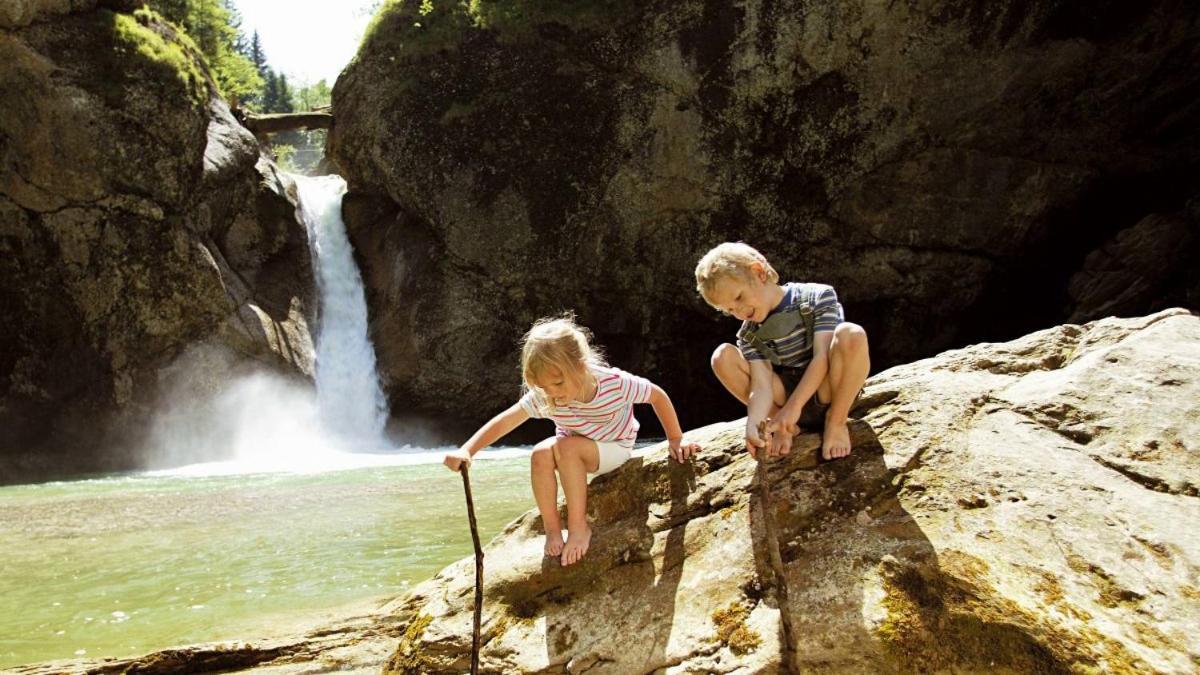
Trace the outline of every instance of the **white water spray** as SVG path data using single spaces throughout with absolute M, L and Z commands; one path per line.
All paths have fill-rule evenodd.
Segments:
M 308 229 L 320 298 L 315 370 L 318 409 L 321 425 L 327 432 L 349 445 L 380 446 L 387 413 L 387 405 L 378 379 L 374 349 L 368 336 L 368 317 L 363 284 L 341 216 L 342 197 L 346 191 L 346 182 L 338 176 L 307 177 L 295 176 L 303 221 Z
M 414 449 L 390 447 L 383 436 L 388 410 L 378 378 L 374 350 L 368 336 L 368 317 L 363 284 L 341 216 L 341 203 L 347 184 L 338 176 L 313 177 L 295 176 L 300 206 L 296 213 L 308 231 L 319 299 L 315 349 L 315 390 L 270 373 L 258 373 L 230 379 L 213 397 L 197 396 L 196 388 L 187 388 L 166 401 L 156 421 L 153 451 L 166 466 L 202 461 L 182 468 L 167 469 L 165 473 L 202 475 L 281 471 L 319 471 L 397 461 L 396 450 L 410 452 Z

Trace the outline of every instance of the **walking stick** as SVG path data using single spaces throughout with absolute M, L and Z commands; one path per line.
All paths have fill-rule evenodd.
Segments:
M 796 673 L 794 632 L 789 611 L 788 593 L 774 516 L 770 498 L 770 487 L 767 469 L 768 458 L 765 447 L 759 449 L 756 455 L 757 464 L 756 469 L 759 502 L 763 513 L 763 519 L 767 542 L 768 554 L 774 578 L 774 594 L 779 610 L 784 642 L 782 655 L 784 671 L 788 673 Z M 766 421 L 759 423 L 759 437 L 765 437 Z
M 479 665 L 480 639 L 480 632 L 483 592 L 483 552 L 481 547 L 467 466 L 464 464 L 460 470 L 462 477 L 470 526 L 475 554 L 475 586 L 471 667 L 471 675 L 478 675 Z

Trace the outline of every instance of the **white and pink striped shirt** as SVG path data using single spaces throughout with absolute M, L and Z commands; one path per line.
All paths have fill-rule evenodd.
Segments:
M 597 381 L 597 391 L 592 401 L 586 403 L 575 401 L 560 405 L 548 400 L 537 390 L 530 390 L 520 399 L 520 405 L 531 417 L 551 419 L 556 425 L 556 436 L 581 435 L 596 441 L 617 442 L 631 447 L 636 439 L 639 424 L 633 413 L 633 404 L 649 403 L 652 392 L 650 380 L 615 368 L 588 366 Z

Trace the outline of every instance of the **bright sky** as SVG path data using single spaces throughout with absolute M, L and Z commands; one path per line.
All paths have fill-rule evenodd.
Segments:
M 331 87 L 339 73 L 355 54 L 361 41 L 363 31 L 370 18 L 370 8 L 376 0 L 234 0 L 243 18 L 242 29 L 249 38 L 257 29 L 269 65 L 279 72 L 285 73 L 293 87 L 302 84 L 310 84 L 324 78 Z

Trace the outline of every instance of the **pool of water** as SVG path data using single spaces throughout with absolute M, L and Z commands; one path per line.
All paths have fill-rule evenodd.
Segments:
M 122 656 L 191 643 L 275 635 L 343 608 L 389 599 L 472 551 L 460 478 L 440 465 L 434 452 L 421 463 L 400 456 L 364 458 L 357 468 L 322 469 L 306 473 L 236 473 L 219 467 L 0 488 L 0 668 L 57 658 Z M 534 506 L 528 484 L 528 464 L 523 451 L 513 450 L 473 464 L 472 481 L 481 537 L 485 543 L 517 515 Z

